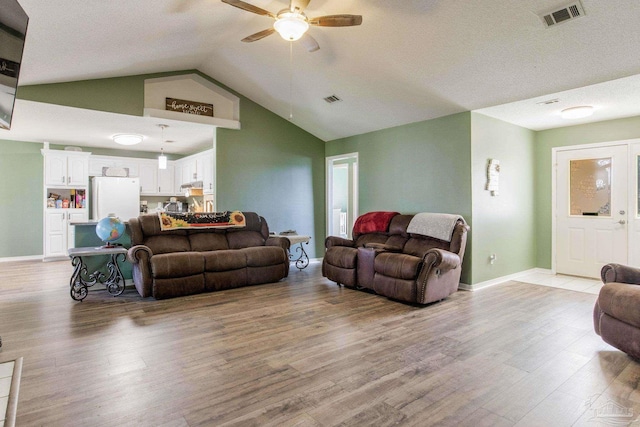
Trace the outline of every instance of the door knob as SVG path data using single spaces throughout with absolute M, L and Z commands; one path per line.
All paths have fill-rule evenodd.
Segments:
M 618 223 L 622 225 L 626 224 L 626 221 L 624 220 L 619 220 Z
M 626 212 L 624 210 L 620 210 L 619 213 L 620 215 L 624 215 Z

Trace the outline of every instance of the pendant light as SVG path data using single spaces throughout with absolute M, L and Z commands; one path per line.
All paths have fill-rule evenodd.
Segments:
M 167 169 L 167 157 L 164 155 L 162 146 L 164 142 L 164 129 L 169 126 L 164 124 L 160 124 L 158 125 L 161 129 L 161 135 L 162 133 L 161 142 L 161 153 L 158 157 L 158 168 L 161 169 Z

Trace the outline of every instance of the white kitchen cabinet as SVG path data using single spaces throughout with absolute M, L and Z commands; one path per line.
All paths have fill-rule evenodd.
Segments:
M 184 191 L 182 190 L 181 185 L 183 184 L 182 179 L 182 164 L 179 160 L 174 162 L 174 194 L 177 195 L 183 195 Z
M 68 256 L 68 249 L 74 247 L 75 241 L 75 227 L 70 224 L 73 222 L 83 222 L 88 220 L 88 213 L 87 209 L 46 209 L 45 214 L 44 254 L 44 260 L 62 258 Z
M 108 167 L 115 167 L 114 161 L 110 158 L 100 157 L 96 156 L 92 156 L 89 160 L 89 167 L 88 172 L 89 176 L 102 176 L 103 168 Z
M 149 161 L 141 161 L 139 164 L 139 174 L 141 190 L 141 195 L 158 195 L 158 165 L 157 161 L 151 160 Z
M 44 157 L 44 169 L 45 185 L 51 187 L 69 188 L 86 187 L 88 178 L 88 159 L 91 153 L 81 152 L 70 152 L 59 150 L 51 150 L 43 149 L 42 153 Z
M 202 166 L 202 172 L 203 190 L 205 194 L 213 194 L 214 184 L 214 156 L 212 151 L 208 151 L 200 157 L 200 163 Z
M 47 211 L 45 214 L 45 225 L 44 248 L 44 258 L 59 257 L 63 257 L 67 255 L 67 238 L 68 240 L 66 221 L 65 223 L 66 214 L 66 210 L 59 209 L 61 210 Z
M 170 195 L 170 196 L 175 194 L 174 177 L 174 165 L 168 164 L 166 169 L 157 169 L 157 185 L 158 195 Z
M 176 177 L 180 177 L 179 182 L 176 182 L 176 186 L 179 190 L 180 185 L 194 182 L 195 181 L 202 181 L 204 193 L 213 194 L 215 183 L 215 159 L 213 150 L 207 150 L 207 151 L 183 158 L 175 162 L 176 168 L 180 168 L 179 174 L 177 169 Z
M 171 196 L 175 195 L 174 174 L 175 174 L 173 162 L 168 164 L 166 169 L 158 169 L 158 162 L 154 160 L 145 160 L 139 162 L 139 174 L 141 189 L 141 195 Z
M 193 182 L 197 180 L 197 162 L 195 158 L 190 157 L 183 159 L 182 164 L 182 184 L 185 184 Z
M 139 177 L 139 168 L 138 163 L 139 159 L 123 157 L 101 156 L 91 156 L 89 159 L 89 176 L 103 176 L 103 168 L 117 168 L 128 169 L 128 176 L 133 177 Z
M 44 157 L 43 209 L 44 213 L 43 223 L 43 260 L 67 258 L 67 250 L 75 244 L 75 232 L 71 222 L 82 222 L 88 220 L 88 207 L 87 203 L 89 160 L 91 153 L 59 150 L 51 150 L 47 148 L 40 151 Z M 60 203 L 67 208 L 56 208 L 48 207 L 48 200 L 51 196 L 51 204 Z

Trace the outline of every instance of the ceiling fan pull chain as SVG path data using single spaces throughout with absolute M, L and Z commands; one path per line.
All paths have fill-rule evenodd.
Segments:
M 292 102 L 293 96 L 292 98 L 293 90 L 293 41 L 289 41 L 290 49 L 290 77 L 290 86 L 289 91 L 290 105 L 289 120 L 293 120 L 293 109 Z

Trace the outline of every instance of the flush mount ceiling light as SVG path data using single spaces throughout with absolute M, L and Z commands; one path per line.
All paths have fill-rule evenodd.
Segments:
M 561 111 L 561 115 L 563 119 L 575 119 L 587 117 L 592 115 L 594 110 L 592 106 L 577 106 L 575 107 L 567 108 Z
M 117 134 L 112 137 L 112 140 L 118 144 L 123 145 L 135 145 L 143 141 L 143 136 L 136 134 Z
M 300 39 L 309 28 L 309 24 L 305 15 L 300 12 L 291 12 L 287 10 L 278 15 L 277 19 L 273 25 L 275 29 L 280 35 L 284 39 L 288 41 L 295 41 Z

